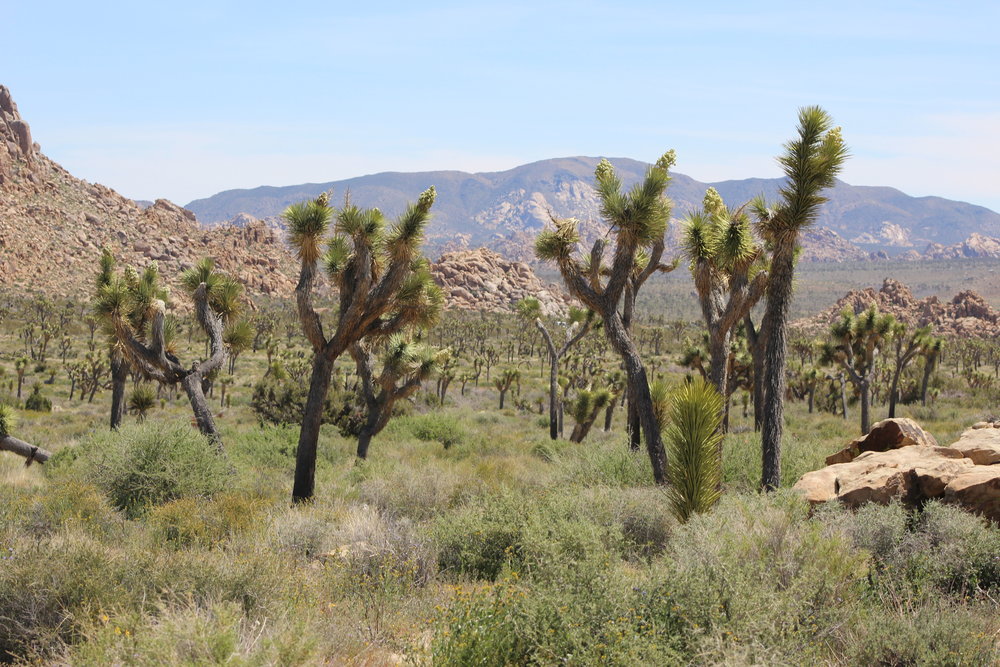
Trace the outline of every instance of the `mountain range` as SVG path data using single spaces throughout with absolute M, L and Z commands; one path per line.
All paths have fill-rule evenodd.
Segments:
M 388 172 L 330 182 L 224 191 L 186 204 L 202 224 L 210 225 L 232 221 L 238 224 L 256 217 L 280 226 L 279 214 L 287 205 L 332 190 L 335 200 L 349 192 L 352 200 L 363 206 L 376 206 L 390 214 L 398 212 L 431 184 L 438 190 L 433 221 L 428 231 L 428 245 L 437 251 L 484 245 L 521 260 L 538 230 L 553 216 L 579 218 L 593 235 L 605 233 L 599 222 L 599 205 L 591 184 L 598 157 L 570 157 L 544 160 L 498 172 L 478 173 L 443 171 L 408 173 Z M 860 259 L 873 252 L 894 255 L 936 244 L 937 248 L 963 243 L 972 235 L 1000 236 L 1000 214 L 983 207 L 939 197 L 913 197 L 891 187 L 858 186 L 839 181 L 825 193 L 828 198 L 811 237 L 804 244 L 831 243 L 839 250 L 827 259 Z M 738 205 L 760 194 L 774 201 L 784 180 L 756 178 L 705 183 L 676 172 L 667 192 L 674 202 L 674 216 L 678 218 L 699 207 L 706 189 L 713 186 L 730 205 Z M 639 180 L 649 165 L 629 158 L 615 158 L 611 160 L 627 186 Z

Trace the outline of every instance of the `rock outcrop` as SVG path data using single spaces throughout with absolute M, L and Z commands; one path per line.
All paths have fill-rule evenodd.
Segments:
M 962 337 L 991 337 L 1000 335 L 1000 315 L 980 295 L 972 291 L 962 291 L 949 302 L 942 302 L 934 296 L 919 300 L 914 297 L 909 287 L 893 279 L 886 279 L 880 290 L 876 291 L 872 288 L 851 291 L 839 300 L 834 306 L 812 318 L 795 323 L 802 329 L 812 332 L 821 332 L 840 317 L 840 313 L 846 309 L 858 314 L 875 304 L 881 312 L 891 313 L 898 319 L 912 326 L 931 325 L 935 334 Z
M 937 243 L 929 244 L 923 254 L 923 259 L 956 259 L 979 258 L 1000 258 L 1000 238 L 991 237 L 975 232 L 962 242 L 948 246 Z
M 239 278 L 252 294 L 291 294 L 298 270 L 280 235 L 261 223 L 249 220 L 244 227 L 222 226 L 211 230 L 200 227 L 193 213 L 162 198 L 145 207 L 107 187 L 77 179 L 44 155 L 32 138 L 27 122 L 22 119 L 8 89 L 0 85 L 0 290 L 12 290 L 20 293 L 43 292 L 51 297 L 79 296 L 90 291 L 102 246 L 110 247 L 120 262 L 141 266 L 156 260 L 166 280 L 175 281 L 182 271 L 206 256 L 214 257 L 219 268 Z
M 937 446 L 936 441 L 912 420 L 884 420 L 877 425 L 885 434 L 893 430 L 888 424 L 895 422 L 900 433 L 906 433 L 892 446 L 892 437 L 879 442 L 890 447 L 884 451 L 870 450 L 854 454 L 856 441 L 843 451 L 828 458 L 836 462 L 802 476 L 794 488 L 802 493 L 814 504 L 838 500 L 853 508 L 869 502 L 887 503 L 895 499 L 914 507 L 929 499 L 939 499 L 956 504 L 996 522 L 1000 522 L 1000 423 L 980 423 L 965 431 L 958 441 L 947 447 Z M 846 462 L 844 452 L 851 456 Z
M 558 286 L 543 284 L 526 263 L 508 261 L 495 252 L 484 248 L 444 253 L 430 268 L 435 281 L 444 291 L 447 306 L 462 309 L 497 311 L 509 311 L 523 298 L 533 296 L 539 300 L 544 314 L 551 316 L 563 315 L 567 311 L 570 300 Z

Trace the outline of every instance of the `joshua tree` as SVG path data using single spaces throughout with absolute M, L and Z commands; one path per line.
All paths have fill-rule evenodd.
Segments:
M 141 375 L 155 380 L 164 385 L 181 384 L 189 399 L 198 428 L 222 452 L 221 439 L 205 396 L 205 384 L 208 376 L 222 367 L 226 357 L 226 350 L 223 340 L 223 313 L 231 314 L 235 311 L 239 284 L 215 271 L 212 259 L 206 259 L 182 275 L 182 285 L 194 301 L 196 318 L 208 337 L 210 357 L 185 368 L 169 349 L 166 310 L 163 300 L 155 297 L 149 301 L 148 331 L 136 330 L 130 317 L 136 310 L 135 294 L 128 284 L 128 278 L 113 277 L 99 292 L 95 311 L 111 323 L 116 340 L 128 361 Z
M 514 384 L 520 380 L 520 373 L 515 369 L 505 369 L 501 376 L 494 380 L 494 384 L 499 393 L 499 408 L 501 411 L 504 407 L 506 394 Z
M 894 365 L 891 384 L 889 392 L 889 403 L 888 418 L 896 417 L 895 411 L 899 396 L 899 384 L 902 373 L 913 359 L 918 356 L 931 340 L 930 333 L 930 326 L 917 328 L 912 333 L 908 333 L 906 324 L 902 322 L 897 322 L 892 332 L 894 359 Z
M 119 314 L 127 319 L 130 328 L 140 340 L 144 340 L 150 318 L 154 310 L 153 304 L 157 301 L 167 301 L 167 291 L 161 285 L 157 266 L 155 262 L 147 267 L 141 275 L 129 266 L 114 287 L 126 292 L 124 304 L 128 311 Z M 117 337 L 113 319 L 108 312 L 98 312 L 97 320 L 103 322 L 109 338 L 109 357 L 111 374 L 112 400 L 110 419 L 110 427 L 113 431 L 120 426 L 125 412 L 125 389 L 129 371 L 129 365 L 124 346 Z M 103 292 L 107 291 L 115 280 L 115 258 L 106 246 L 102 251 L 96 285 L 98 304 L 100 304 Z M 169 340 L 171 327 L 165 327 L 165 335 Z
M 571 413 L 576 423 L 570 437 L 570 442 L 581 443 L 588 434 L 597 418 L 599 412 L 603 409 L 613 400 L 611 393 L 607 388 L 592 390 L 583 390 L 578 393 L 571 409 Z
M 154 406 L 156 402 L 156 396 L 154 390 L 148 384 L 142 384 L 135 388 L 129 396 L 128 401 L 129 410 L 134 413 L 138 422 L 143 422 L 149 412 Z
M 758 388 L 762 388 L 762 488 L 773 489 L 780 484 L 781 448 L 784 414 L 787 324 L 792 295 L 796 251 L 800 232 L 814 222 L 825 199 L 820 193 L 833 184 L 848 154 L 839 128 L 833 128 L 829 115 L 819 107 L 806 107 L 799 110 L 798 136 L 785 146 L 785 153 L 778 159 L 788 180 L 780 191 L 780 202 L 770 209 L 760 197 L 752 205 L 757 217 L 757 227 L 770 252 L 768 285 L 765 291 L 765 309 L 760 332 L 748 332 L 748 336 L 761 336 L 763 347 L 763 372 Z
M 330 239 L 324 261 L 326 272 L 339 291 L 338 320 L 331 336 L 327 337 L 320 317 L 311 303 L 322 243 L 333 216 L 327 196 L 290 206 L 283 214 L 288 224 L 289 237 L 300 259 L 300 277 L 295 291 L 299 321 L 313 351 L 310 387 L 304 411 L 297 450 L 293 498 L 297 501 L 309 500 L 314 494 L 317 445 L 334 361 L 366 337 L 386 338 L 410 326 L 420 326 L 437 311 L 443 297 L 432 281 L 426 261 L 418 253 L 435 194 L 433 187 L 420 195 L 416 204 L 410 205 L 391 229 L 386 230 L 384 215 L 377 209 L 362 209 L 348 202 L 337 214 L 334 236 Z
M 532 322 L 541 333 L 548 349 L 549 361 L 549 424 L 550 438 L 554 440 L 558 438 L 558 373 L 560 359 L 589 332 L 593 319 L 593 312 L 571 307 L 568 319 L 569 325 L 565 332 L 561 347 L 557 348 L 550 333 L 541 318 L 541 304 L 537 298 L 528 297 L 517 304 L 517 314 L 524 322 Z
M 230 375 L 234 374 L 236 360 L 242 353 L 251 348 L 254 338 L 254 328 L 248 319 L 241 319 L 229 324 L 225 329 L 223 335 L 223 339 L 229 351 L 229 359 L 228 370 Z
M 847 377 L 860 393 L 861 431 L 863 436 L 870 431 L 870 401 L 872 377 L 876 360 L 881 348 L 893 334 L 896 327 L 896 319 L 890 314 L 881 314 L 874 305 L 864 312 L 856 316 L 848 311 L 843 312 L 840 319 L 831 326 L 830 333 L 831 341 L 823 344 L 821 356 L 821 362 L 839 364 L 846 371 Z
M 670 201 L 663 195 L 669 181 L 668 169 L 674 164 L 675 155 L 671 150 L 649 168 L 643 180 L 626 193 L 610 162 L 602 160 L 596 168 L 596 189 L 601 202 L 602 215 L 610 224 L 615 240 L 610 267 L 602 267 L 606 243 L 600 238 L 595 243 L 586 262 L 576 258 L 575 252 L 579 239 L 576 220 L 554 220 L 555 229 L 541 231 L 536 241 L 536 255 L 543 260 L 554 260 L 570 292 L 602 319 L 606 337 L 623 360 L 627 377 L 627 391 L 635 406 L 650 458 L 655 482 L 666 482 L 663 442 L 654 417 L 646 370 L 625 322 L 631 322 L 636 289 L 655 271 L 662 267 L 660 260 L 664 246 L 664 236 L 670 213 Z
M 921 387 L 921 404 L 926 407 L 928 389 L 930 378 L 934 371 L 944 346 L 944 340 L 941 338 L 931 338 L 925 344 L 921 350 L 920 354 L 924 359 L 924 366 Z
M 351 353 L 356 362 L 358 373 L 361 380 L 360 387 L 367 414 L 358 436 L 357 458 L 366 459 L 371 439 L 385 427 L 391 416 L 393 407 L 396 402 L 407 398 L 418 390 L 422 382 L 431 377 L 448 353 L 432 349 L 406 340 L 403 336 L 397 334 L 389 338 L 382 359 L 382 372 L 375 377 L 375 359 L 367 343 L 358 343 L 352 346 Z
M 26 357 L 20 357 L 15 362 L 15 372 L 17 376 L 17 389 L 16 393 L 17 399 L 22 399 L 22 391 L 24 376 L 30 360 Z
M 723 399 L 712 385 L 700 379 L 685 383 L 672 393 L 669 402 L 669 422 L 665 430 L 668 453 L 668 474 L 670 483 L 667 492 L 672 511 L 679 521 L 687 521 L 694 513 L 706 511 L 717 502 L 721 494 L 722 469 L 719 448 L 722 436 L 719 429 Z
M 709 188 L 703 199 L 703 211 L 688 215 L 684 229 L 683 242 L 708 332 L 709 365 L 708 379 L 722 397 L 727 397 L 731 332 L 749 313 L 763 295 L 766 284 L 766 273 L 761 269 L 760 262 L 763 252 L 751 235 L 749 218 L 742 209 L 729 210 L 714 188 Z

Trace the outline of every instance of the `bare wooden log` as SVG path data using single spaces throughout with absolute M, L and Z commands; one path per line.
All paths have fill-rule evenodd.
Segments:
M 8 435 L 0 435 L 0 451 L 8 451 L 26 458 L 25 466 L 29 466 L 34 462 L 43 463 L 49 459 L 52 455 L 50 452 Z

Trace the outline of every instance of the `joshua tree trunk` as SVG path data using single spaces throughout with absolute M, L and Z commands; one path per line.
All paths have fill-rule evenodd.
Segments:
M 605 319 L 605 332 L 611 345 L 622 358 L 624 362 L 629 392 L 633 399 L 641 428 L 644 433 L 655 482 L 660 485 L 666 483 L 665 464 L 665 452 L 663 442 L 655 416 L 646 371 L 632 341 L 628 336 L 618 315 L 614 314 Z
M 0 451 L 7 451 L 26 458 L 25 467 L 34 462 L 43 463 L 51 457 L 51 453 L 38 447 L 8 435 L 0 435 Z
M 319 436 L 325 403 L 331 379 L 333 363 L 326 356 L 322 350 L 314 354 L 309 393 L 304 410 L 296 456 L 296 464 L 293 491 L 293 499 L 300 500 L 311 498 L 314 492 L 316 456 Z
M 930 363 L 925 363 L 921 385 L 921 406 L 927 406 L 927 395 L 930 378 L 934 370 L 934 365 Z
M 764 342 L 763 385 L 766 389 L 762 404 L 762 489 L 773 490 L 781 484 L 781 445 L 784 415 L 784 400 L 786 385 L 785 371 L 787 355 L 787 321 L 792 295 L 794 263 L 794 238 L 785 237 L 774 250 L 768 287 L 764 324 L 766 335 Z
M 128 366 L 126 361 L 120 354 L 113 352 L 111 356 L 112 402 L 110 420 L 110 428 L 114 430 L 118 429 L 123 420 L 125 409 L 125 393 L 128 371 Z
M 201 372 L 192 372 L 182 379 L 181 383 L 189 399 L 197 426 L 200 432 L 208 438 L 213 445 L 220 453 L 223 451 L 221 437 L 216 427 L 212 413 L 203 390 Z
M 888 418 L 894 418 L 898 399 L 898 389 L 901 370 L 898 365 L 894 371 L 889 392 L 889 399 Z
M 752 392 L 754 415 L 754 430 L 760 432 L 763 415 L 763 403 L 765 392 L 763 379 L 764 373 L 763 367 L 764 359 L 764 339 L 761 332 L 756 329 L 749 313 L 743 318 L 748 339 L 748 346 L 752 360 Z
M 845 421 L 848 419 L 848 405 L 846 383 L 846 378 L 842 372 L 838 377 L 840 383 L 842 408 L 843 417 Z
M 615 406 L 615 400 L 609 401 L 609 403 L 605 411 L 604 432 L 610 432 L 612 426 L 613 418 L 613 414 Z
M 870 430 L 870 380 L 866 376 L 858 385 L 860 396 L 861 424 L 861 435 L 867 435 Z

